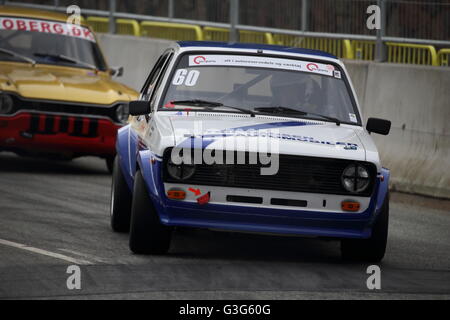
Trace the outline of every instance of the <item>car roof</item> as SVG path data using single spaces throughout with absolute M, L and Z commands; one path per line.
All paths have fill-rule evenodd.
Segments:
M 4 6 L 0 5 L 0 16 L 6 16 L 26 18 L 30 18 L 50 20 L 62 22 L 67 22 L 67 15 L 58 12 L 52 11 L 47 11 L 36 9 L 22 7 L 12 6 Z M 81 22 L 82 26 L 84 24 Z
M 275 45 L 262 44 L 246 43 L 228 43 L 224 42 L 202 41 L 178 41 L 177 43 L 180 48 L 196 47 L 211 48 L 234 49 L 242 49 L 267 50 L 293 54 L 297 54 L 310 55 L 330 58 L 337 59 L 337 57 L 329 53 L 322 51 L 295 47 L 291 47 Z

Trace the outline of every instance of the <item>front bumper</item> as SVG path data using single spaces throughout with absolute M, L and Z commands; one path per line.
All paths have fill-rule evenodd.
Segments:
M 195 227 L 216 229 L 233 231 L 299 235 L 321 237 L 356 238 L 368 238 L 371 234 L 370 222 L 375 209 L 371 206 L 364 214 L 351 215 L 338 213 L 297 211 L 277 209 L 255 208 L 232 205 L 219 205 L 209 204 L 205 205 L 187 204 L 173 201 L 169 201 L 167 205 L 159 207 L 160 216 L 166 216 L 161 220 L 165 224 L 171 226 L 178 226 Z
M 389 171 L 383 171 L 385 180 L 377 179 L 373 194 L 370 198 L 369 206 L 362 212 L 355 213 L 311 211 L 305 210 L 285 210 L 277 208 L 264 208 L 247 206 L 215 204 L 211 203 L 204 205 L 196 203 L 170 200 L 166 197 L 163 183 L 162 183 L 160 166 L 161 162 L 157 161 L 152 164 L 147 157 L 144 161 L 141 157 L 140 168 L 142 169 L 150 196 L 162 223 L 169 226 L 177 226 L 194 227 L 215 229 L 244 232 L 252 232 L 272 234 L 281 234 L 339 238 L 367 238 L 371 236 L 372 226 L 380 210 L 387 191 Z
M 115 155 L 115 145 L 117 130 L 121 127 L 113 123 L 108 119 L 68 115 L 46 114 L 30 113 L 26 112 L 11 116 L 0 116 L 0 149 L 20 152 L 54 154 L 65 155 L 69 157 L 85 155 L 105 156 Z

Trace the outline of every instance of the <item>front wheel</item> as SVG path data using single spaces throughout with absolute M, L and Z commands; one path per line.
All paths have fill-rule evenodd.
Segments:
M 171 228 L 162 224 L 149 196 L 144 179 L 140 171 L 137 171 L 135 175 L 132 201 L 131 220 L 129 246 L 132 252 L 138 254 L 164 254 L 169 250 L 171 239 Z
M 371 238 L 365 239 L 345 239 L 341 240 L 341 257 L 346 260 L 357 261 L 378 262 L 382 260 L 385 254 L 387 242 L 388 232 L 389 210 L 389 194 L 387 194 L 380 212 L 374 225 L 373 225 Z
M 105 160 L 105 161 L 107 168 L 108 172 L 111 174 L 113 173 L 114 163 L 114 159 L 117 157 L 107 157 Z
M 119 159 L 120 158 L 116 157 L 113 164 L 113 169 L 111 191 L 110 213 L 111 227 L 115 232 L 128 232 L 130 227 L 131 208 L 131 204 L 132 198 L 130 190 L 126 182 L 121 168 L 119 163 Z

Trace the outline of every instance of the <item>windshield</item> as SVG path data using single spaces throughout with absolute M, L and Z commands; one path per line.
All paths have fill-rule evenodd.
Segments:
M 57 22 L 41 20 L 16 18 L 0 17 L 0 50 L 0 61 L 15 61 L 26 62 L 26 58 L 31 59 L 40 64 L 51 64 L 87 68 L 94 67 L 99 70 L 106 71 L 106 65 L 93 36 L 89 29 L 81 26 L 73 25 Z
M 307 61 L 259 56 L 225 55 L 216 54 L 192 55 L 186 54 L 179 61 L 159 110 L 169 110 L 185 104 L 190 100 L 199 100 L 223 104 L 223 108 L 214 108 L 214 112 L 218 109 L 225 111 L 226 106 L 243 108 L 260 113 L 267 113 L 281 115 L 293 115 L 298 114 L 304 117 L 324 120 L 321 116 L 338 119 L 342 123 L 360 124 L 360 118 L 356 107 L 353 103 L 347 86 L 337 66 Z M 194 103 L 188 105 L 208 110 L 206 103 Z

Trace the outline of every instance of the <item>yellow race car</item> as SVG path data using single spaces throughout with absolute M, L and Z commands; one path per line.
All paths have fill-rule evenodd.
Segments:
M 41 155 L 66 159 L 89 155 L 105 158 L 109 169 L 111 169 L 115 151 L 117 129 L 128 121 L 128 101 L 137 99 L 138 93 L 126 86 L 112 80 L 112 75 L 122 75 L 122 68 L 113 69 L 109 68 L 92 31 L 87 25 L 67 23 L 67 16 L 58 13 L 5 6 L 0 6 L 0 150 L 12 151 L 20 155 Z

